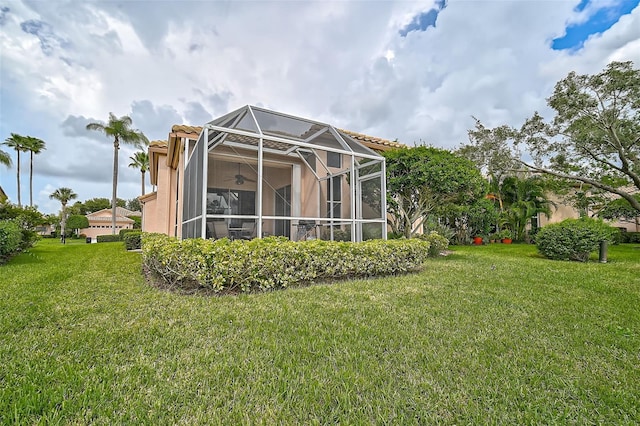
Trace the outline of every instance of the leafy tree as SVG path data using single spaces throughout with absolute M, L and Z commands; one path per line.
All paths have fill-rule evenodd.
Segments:
M 0 150 L 0 164 L 5 166 L 9 168 L 12 164 L 12 161 L 10 156 L 9 153 L 6 152 L 2 150 Z
M 141 204 L 138 198 L 134 198 L 127 201 L 126 208 L 132 211 L 141 211 Z
M 120 148 L 120 143 L 129 144 L 139 148 L 144 144 L 148 144 L 148 140 L 142 132 L 132 128 L 132 122 L 131 118 L 127 116 L 117 117 L 112 113 L 110 113 L 107 125 L 97 122 L 87 124 L 86 128 L 104 133 L 107 137 L 113 137 L 114 156 L 113 157 L 113 184 L 111 204 L 112 208 L 112 234 L 116 234 L 116 219 L 117 197 L 118 161 L 118 152 Z
M 21 207 L 21 201 L 20 178 L 20 152 L 26 152 L 25 142 L 25 137 L 11 132 L 11 136 L 5 140 L 3 144 L 15 150 L 17 154 L 17 196 L 18 206 Z
M 55 190 L 50 196 L 51 199 L 55 199 L 60 201 L 62 207 L 61 212 L 61 235 L 64 235 L 65 230 L 66 214 L 66 207 L 69 201 L 77 198 L 77 194 L 73 192 L 70 188 L 63 187 Z
M 30 180 L 29 184 L 30 202 L 30 206 L 33 206 L 33 156 L 38 154 L 45 150 L 45 142 L 40 139 L 30 136 L 24 136 L 23 142 L 25 150 L 30 152 Z
M 430 214 L 437 214 L 450 204 L 468 204 L 485 194 L 486 182 L 472 162 L 446 150 L 423 146 L 412 148 L 402 148 L 384 152 L 387 164 L 387 190 L 388 210 L 392 217 L 390 222 L 393 233 L 400 233 L 408 237 L 413 236 Z
M 111 201 L 107 198 L 93 198 L 85 201 L 82 205 L 79 214 L 87 214 L 99 211 L 111 207 Z M 117 198 L 116 205 L 118 207 L 126 207 L 126 201 L 120 198 Z
M 136 168 L 140 169 L 141 173 L 141 194 L 145 196 L 145 174 L 149 169 L 149 157 L 147 152 L 139 151 L 129 158 L 133 161 L 129 165 L 129 167 Z
M 25 249 L 33 245 L 33 244 L 38 238 L 35 228 L 40 225 L 47 224 L 49 219 L 45 217 L 34 207 L 23 207 L 11 204 L 12 203 L 4 203 L 0 205 L 0 222 L 4 222 L 9 221 L 15 223 L 21 230 L 20 249 Z
M 622 220 L 633 221 L 635 222 L 636 232 L 640 232 L 640 215 L 636 209 L 625 199 L 621 198 L 617 198 L 609 202 L 600 209 L 597 214 L 601 219 L 616 220 Z M 640 201 L 640 194 L 635 194 L 634 197 Z
M 633 68 L 633 62 L 612 62 L 602 72 L 592 75 L 579 75 L 573 71 L 556 84 L 554 92 L 548 100 L 548 105 L 555 110 L 556 115 L 551 122 L 546 122 L 537 112 L 518 130 L 503 126 L 488 130 L 477 120 L 475 130 L 470 131 L 470 148 L 464 149 L 473 152 L 475 148 L 492 158 L 502 156 L 516 160 L 523 166 L 530 170 L 574 182 L 581 182 L 603 191 L 616 195 L 628 201 L 633 208 L 640 211 L 640 202 L 632 196 L 640 189 L 640 70 Z M 528 155 L 524 159 L 519 149 L 526 149 Z
M 66 224 L 69 228 L 74 230 L 78 235 L 79 229 L 88 228 L 89 226 L 89 222 L 86 216 L 82 215 L 70 215 L 67 220 Z

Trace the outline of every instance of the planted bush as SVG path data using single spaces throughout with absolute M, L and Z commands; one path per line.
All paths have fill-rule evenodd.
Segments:
M 105 242 L 114 242 L 121 241 L 120 235 L 116 234 L 108 234 L 106 235 L 97 235 L 96 239 L 98 243 Z
M 132 229 L 121 229 L 118 234 L 121 240 L 124 240 L 124 236 L 129 233 L 134 232 L 141 232 L 140 230 Z
M 542 228 L 538 233 L 536 237 L 536 244 L 539 252 L 548 258 L 556 260 L 569 260 L 585 262 L 589 259 L 590 254 L 598 249 L 601 241 L 607 241 L 611 242 L 615 229 L 599 220 L 587 218 L 579 219 L 567 219 L 559 223 L 548 225 Z
M 14 254 L 20 251 L 22 247 L 23 237 L 23 232 L 19 225 L 12 221 L 0 221 L 0 263 L 4 263 L 5 260 Z
M 432 231 L 428 234 L 419 235 L 418 237 L 424 241 L 428 241 L 430 245 L 429 247 L 428 254 L 433 257 L 440 256 L 442 252 L 446 250 L 449 244 L 449 240 L 435 231 Z
M 127 250 L 135 250 L 141 248 L 141 239 L 142 231 L 136 231 L 134 232 L 129 232 L 124 235 L 124 240 L 125 246 Z
M 174 286 L 197 286 L 217 291 L 238 291 L 247 292 L 287 287 L 295 284 L 337 279 L 386 275 L 418 270 L 428 255 L 429 242 L 417 239 L 385 241 L 377 240 L 358 243 L 325 241 L 317 240 L 294 242 L 282 237 L 272 237 L 248 241 L 223 239 L 217 240 L 190 239 L 181 241 L 161 234 L 144 234 L 142 240 L 142 259 L 145 270 L 164 283 Z

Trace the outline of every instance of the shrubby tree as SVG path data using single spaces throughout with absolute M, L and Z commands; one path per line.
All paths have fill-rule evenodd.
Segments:
M 74 230 L 77 235 L 79 229 L 88 228 L 89 224 L 87 217 L 83 215 L 70 215 L 66 222 L 66 226 L 70 229 Z
M 388 210 L 392 217 L 390 223 L 393 232 L 409 237 L 414 235 L 429 216 L 442 214 L 447 206 L 458 204 L 463 205 L 469 204 L 485 194 L 486 182 L 472 162 L 446 150 L 424 146 L 420 146 L 413 148 L 401 148 L 385 152 L 387 176 L 387 202 Z
M 45 217 L 34 207 L 23 207 L 7 203 L 0 203 L 0 235 L 0 241 L 0 245 L 6 244 L 4 248 L 0 248 L 1 256 L 5 258 L 13 254 L 18 251 L 23 250 L 33 245 L 38 237 L 35 231 L 37 226 L 49 223 L 49 219 Z M 18 236 L 11 230 L 20 229 L 20 235 Z M 8 242 L 10 238 L 12 242 Z M 20 239 L 17 242 L 16 238 Z
M 127 201 L 126 206 L 127 209 L 133 211 L 140 211 L 142 210 L 140 200 L 139 202 L 138 198 L 134 198 Z

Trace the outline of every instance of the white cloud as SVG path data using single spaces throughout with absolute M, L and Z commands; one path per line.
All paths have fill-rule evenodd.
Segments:
M 0 138 L 5 139 L 10 132 L 33 135 L 47 141 L 47 151 L 36 157 L 35 191 L 42 210 L 54 212 L 58 207 L 48 199 L 48 194 L 61 185 L 74 189 L 82 200 L 94 197 L 110 197 L 113 147 L 109 139 L 82 131 L 86 120 L 106 120 L 109 112 L 132 115 L 135 125 L 152 139 L 165 138 L 173 123 L 195 124 L 246 104 L 254 104 L 333 123 L 341 127 L 409 143 L 422 141 L 450 148 L 466 140 L 466 130 L 473 126 L 472 114 L 482 119 L 487 125 L 518 124 L 535 110 L 546 111 L 545 101 L 557 80 L 572 70 L 589 74 L 601 70 L 610 60 L 632 60 L 640 67 L 640 7 L 607 31 L 586 41 L 582 50 L 572 53 L 552 51 L 551 40 L 564 34 L 567 25 L 587 20 L 602 3 L 594 3 L 581 12 L 575 12 L 578 0 L 562 2 L 450 2 L 438 15 L 436 26 L 401 37 L 398 33 L 418 14 L 431 10 L 437 2 L 380 1 L 302 2 L 181 2 L 177 1 L 113 2 L 58 1 L 52 2 L 10 2 L 0 30 L 1 80 Z M 120 153 L 119 197 L 127 199 L 139 195 L 139 172 L 126 166 L 133 149 L 126 147 Z M 15 169 L 0 169 L 0 182 L 12 200 L 16 200 Z M 19 24 L 29 20 L 40 22 L 47 31 L 26 33 Z M 28 194 L 26 173 L 22 183 L 23 201 Z M 42 37 L 51 42 L 42 50 Z

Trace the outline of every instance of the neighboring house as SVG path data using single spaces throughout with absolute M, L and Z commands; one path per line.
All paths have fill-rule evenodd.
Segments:
M 575 219 L 585 215 L 589 217 L 596 217 L 598 212 L 590 209 L 581 212 L 576 208 L 567 203 L 562 197 L 555 195 L 551 195 L 550 200 L 555 203 L 555 207 L 551 207 L 552 215 L 548 218 L 540 213 L 537 217 L 537 225 L 541 227 L 551 223 L 557 223 L 569 218 Z M 633 219 L 622 219 L 614 221 L 605 221 L 610 225 L 619 229 L 625 232 L 640 232 L 640 215 Z M 608 196 L 609 200 L 617 198 L 617 195 L 609 194 Z M 634 188 L 626 188 L 627 191 L 634 193 Z
M 49 236 L 54 235 L 55 231 L 56 231 L 55 226 L 56 225 L 49 224 L 47 225 L 39 225 L 35 227 L 35 232 L 39 234 L 37 235 L 44 236 Z
M 107 235 L 112 234 L 112 209 L 108 208 L 92 213 L 86 215 L 89 222 L 89 228 L 84 228 L 79 230 L 79 234 L 83 234 L 87 237 L 95 238 L 100 235 Z M 116 209 L 116 234 L 122 229 L 133 229 L 135 221 L 129 217 L 140 217 L 142 213 L 129 210 L 118 206 Z
M 154 141 L 149 146 L 150 180 L 157 190 L 139 198 L 143 206 L 142 230 L 148 232 L 157 232 L 182 238 L 248 238 L 271 235 L 284 236 L 293 240 L 312 238 L 359 240 L 386 237 L 386 184 L 384 159 L 378 152 L 403 146 L 398 143 L 342 130 L 329 125 L 252 106 L 246 106 L 199 127 L 174 125 L 167 141 Z

